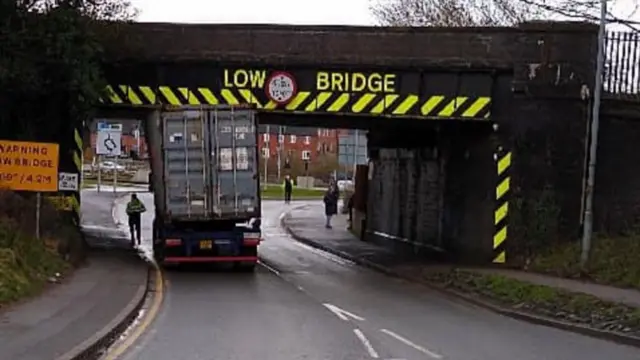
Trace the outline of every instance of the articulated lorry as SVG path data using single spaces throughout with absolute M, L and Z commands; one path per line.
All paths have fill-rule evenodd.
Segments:
M 231 262 L 240 269 L 253 270 L 258 260 L 257 249 L 261 239 L 261 206 L 259 177 L 257 120 L 254 109 L 248 107 L 210 106 L 183 106 L 165 108 L 156 112 L 146 123 L 146 136 L 150 145 L 151 175 L 150 189 L 154 192 L 155 216 L 153 223 L 153 250 L 155 259 L 161 264 L 172 264 L 202 262 Z

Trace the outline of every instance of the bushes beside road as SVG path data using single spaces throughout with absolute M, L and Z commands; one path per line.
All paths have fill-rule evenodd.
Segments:
M 0 307 L 25 297 L 33 295 L 39 292 L 50 278 L 68 271 L 72 266 L 80 264 L 84 256 L 84 243 L 79 230 L 47 201 L 43 200 L 41 210 L 41 240 L 35 237 L 36 217 L 35 195 L 24 196 L 10 191 L 0 191 Z
M 577 278 L 586 276 L 598 283 L 623 287 L 630 287 L 640 289 L 640 235 L 620 237 L 607 237 L 599 236 L 594 239 L 589 263 L 585 274 L 581 273 L 580 264 L 580 243 L 576 241 L 552 246 L 534 257 L 529 267 L 533 271 L 561 277 Z
M 499 306 L 515 310 L 544 316 L 544 317 L 587 326 L 597 329 L 617 332 L 640 337 L 640 310 L 623 304 L 605 301 L 590 295 L 570 292 L 562 289 L 530 283 L 495 274 L 485 274 L 460 269 L 440 270 L 427 269 L 420 275 L 422 280 L 464 293 L 477 296 L 484 300 Z

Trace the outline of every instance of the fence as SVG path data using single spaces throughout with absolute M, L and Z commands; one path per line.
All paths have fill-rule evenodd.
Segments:
M 605 46 L 605 52 L 606 56 L 605 65 L 604 89 L 607 93 L 619 96 L 636 98 L 640 100 L 640 33 L 615 31 L 607 32 Z

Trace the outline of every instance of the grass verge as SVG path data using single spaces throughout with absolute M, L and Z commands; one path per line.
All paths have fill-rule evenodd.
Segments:
M 318 189 L 299 188 L 295 187 L 292 192 L 292 200 L 309 200 L 322 199 L 326 190 Z M 280 199 L 284 199 L 284 191 L 282 187 L 277 185 L 268 185 L 262 188 L 261 192 L 263 200 Z
M 594 282 L 621 287 L 635 288 L 640 289 L 640 236 L 633 236 L 612 238 L 608 237 L 598 237 L 594 239 L 586 275 L 581 273 L 580 264 L 580 245 L 577 241 L 571 243 L 557 245 L 541 253 L 535 257 L 530 265 L 530 270 L 555 276 L 571 278 L 587 277 Z
M 41 291 L 49 279 L 65 273 L 84 259 L 84 243 L 78 229 L 73 225 L 68 217 L 57 211 L 48 201 L 43 203 L 41 211 L 41 238 L 37 239 L 34 234 L 35 224 L 35 202 L 32 194 L 22 195 L 8 191 L 0 191 L 0 308 L 16 301 L 36 294 Z
M 18 225 L 14 222 L 3 218 L 0 222 L 0 307 L 25 297 L 31 296 L 40 292 L 49 278 L 58 274 L 66 272 L 69 268 L 69 264 L 64 261 L 56 251 L 57 242 L 38 240 L 19 231 Z
M 481 274 L 469 271 L 455 269 L 453 270 L 437 270 L 425 271 L 421 277 L 428 282 L 437 284 L 463 293 L 472 294 L 498 305 L 509 307 L 513 309 L 568 322 L 589 326 L 597 329 L 618 332 L 636 336 L 640 336 L 640 310 L 626 305 L 604 301 L 590 295 L 574 293 L 556 288 L 534 284 L 497 275 L 487 274 Z

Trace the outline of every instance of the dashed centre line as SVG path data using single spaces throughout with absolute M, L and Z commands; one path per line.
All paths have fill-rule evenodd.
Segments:
M 433 358 L 437 359 L 441 359 L 442 355 L 438 354 L 427 349 L 421 346 L 416 344 L 405 338 L 389 330 L 385 329 L 381 329 L 380 331 L 413 348 Z
M 354 329 L 353 331 L 358 339 L 362 342 L 365 348 L 369 354 L 372 358 L 379 358 L 379 356 L 375 349 L 373 347 L 370 342 L 362 332 L 360 329 Z

